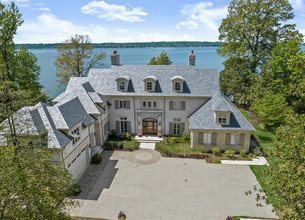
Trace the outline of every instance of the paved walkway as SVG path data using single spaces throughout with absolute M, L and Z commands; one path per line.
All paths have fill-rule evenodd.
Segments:
M 156 144 L 154 143 L 142 143 L 144 142 L 140 143 L 140 144 L 139 148 L 143 150 L 155 150 L 155 148 Z
M 269 165 L 269 164 L 265 158 L 263 157 L 256 157 L 258 158 L 253 158 L 252 161 L 247 161 L 231 160 L 221 160 L 221 164 L 225 164 L 238 165 Z
M 258 183 L 249 166 L 225 165 L 206 164 L 205 160 L 201 160 L 178 158 L 165 158 L 160 156 L 157 151 L 147 150 L 141 150 L 133 152 L 125 152 L 117 151 L 113 152 L 105 151 L 101 154 L 106 155 L 109 159 L 105 167 L 95 167 L 102 169 L 96 180 L 94 185 L 89 193 L 89 197 L 95 198 L 96 200 L 79 199 L 80 206 L 69 211 L 72 216 L 77 216 L 97 218 L 116 219 L 120 210 L 123 210 L 127 215 L 127 219 L 138 220 L 157 220 L 162 219 L 166 220 L 170 219 L 181 220 L 190 219 L 223 220 L 228 216 L 242 216 L 265 217 L 274 218 L 275 216 L 271 206 L 261 207 L 256 207 L 255 195 L 245 196 L 244 192 L 250 189 Z M 86 183 L 91 184 L 90 180 Z

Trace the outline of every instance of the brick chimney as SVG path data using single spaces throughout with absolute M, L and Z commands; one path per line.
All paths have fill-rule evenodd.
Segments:
M 111 65 L 120 65 L 120 56 L 117 50 L 114 50 L 111 56 Z
M 191 53 L 189 55 L 189 66 L 195 66 L 196 56 L 197 55 L 195 55 L 193 50 L 191 50 Z

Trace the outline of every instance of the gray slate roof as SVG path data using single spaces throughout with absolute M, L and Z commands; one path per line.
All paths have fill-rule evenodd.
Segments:
M 211 97 L 215 92 L 219 91 L 219 75 L 217 70 L 202 70 L 187 66 L 176 66 L 170 65 L 168 66 L 164 65 L 160 66 L 148 65 L 125 65 L 121 66 L 113 66 L 108 69 L 91 69 L 87 78 L 88 81 L 96 92 L 105 96 L 180 96 Z M 183 92 L 179 93 L 172 91 L 172 84 L 171 79 L 179 75 L 185 79 Z M 158 79 L 156 85 L 156 92 L 153 93 L 145 91 L 143 80 L 147 77 L 154 77 Z M 117 91 L 117 86 L 116 79 L 122 76 L 130 78 L 129 84 L 127 92 Z M 75 80 L 74 83 L 78 83 Z
M 16 130 L 18 131 L 18 135 L 31 135 L 35 136 L 38 135 L 47 134 L 48 144 L 47 148 L 61 148 L 68 144 L 73 138 L 63 132 L 62 129 L 69 129 L 80 123 L 86 128 L 96 120 L 89 115 L 88 115 L 82 104 L 77 97 L 62 104 L 57 104 L 54 106 L 49 106 L 44 103 L 39 103 L 34 106 L 26 106 L 21 109 L 15 114 L 15 118 Z M 6 145 L 6 138 L 5 138 L 7 130 L 4 129 L 0 135 L 0 139 L 1 145 Z M 3 127 L 7 127 L 7 121 L 5 121 L 1 124 Z
M 206 129 L 211 130 L 237 130 L 250 131 L 254 131 L 255 129 L 249 122 L 235 106 L 222 94 L 219 92 L 214 94 L 214 96 L 203 105 L 195 112 L 189 117 L 189 128 L 193 130 L 204 130 Z M 231 111 L 230 124 L 228 125 L 221 125 L 215 123 L 215 115 L 214 117 L 215 112 L 214 105 L 219 106 L 223 106 L 221 110 L 224 111 Z

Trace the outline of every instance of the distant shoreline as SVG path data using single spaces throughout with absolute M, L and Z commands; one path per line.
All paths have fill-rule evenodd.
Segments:
M 218 47 L 223 43 L 221 42 L 195 41 L 178 41 L 172 42 L 145 42 L 123 43 L 92 43 L 93 48 L 164 48 L 169 48 L 188 47 Z M 29 49 L 56 49 L 58 45 L 62 44 L 60 43 L 45 43 L 47 44 L 42 43 L 34 44 L 31 43 L 27 44 L 16 44 L 16 49 L 23 48 L 23 47 Z

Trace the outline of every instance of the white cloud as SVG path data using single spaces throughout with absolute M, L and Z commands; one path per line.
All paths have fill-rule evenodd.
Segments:
M 183 21 L 176 24 L 176 26 L 178 29 L 183 28 L 193 29 L 197 29 L 198 25 L 199 24 L 195 21 L 193 20 L 189 20 L 187 21 Z
M 1 2 L 5 4 L 8 4 L 12 2 L 15 2 L 17 6 L 18 5 L 20 7 L 28 7 L 29 5 L 30 0 L 2 0 Z
M 303 0 L 290 0 L 290 2 L 292 5 L 294 9 L 299 9 L 303 8 L 304 4 Z
M 218 32 L 218 28 L 221 21 L 226 16 L 227 12 L 227 6 L 219 7 L 220 8 L 214 7 L 214 3 L 210 2 L 200 2 L 198 3 L 185 5 L 181 11 L 180 12 L 182 15 L 186 17 L 186 21 L 179 22 L 176 26 L 178 28 L 184 27 L 190 29 L 192 29 L 199 28 L 199 24 L 200 24 L 204 26 L 209 30 L 204 30 L 207 31 Z
M 46 7 L 40 7 L 36 9 L 39 11 L 46 12 L 51 12 L 51 9 Z
M 122 5 L 113 4 L 109 4 L 104 1 L 92 1 L 81 8 L 82 12 L 86 14 L 94 15 L 100 18 L 104 18 L 108 20 L 117 20 L 127 22 L 140 22 L 144 20 L 143 17 L 147 16 L 148 14 L 149 13 L 145 12 L 143 8 L 139 7 L 129 7 Z
M 33 21 L 30 22 L 26 21 L 19 29 L 15 39 L 15 43 L 54 43 L 61 42 L 76 34 L 85 34 L 90 36 L 92 42 L 136 42 L 159 41 L 174 41 L 181 40 L 185 41 L 194 40 L 199 40 L 192 35 L 184 34 L 162 33 L 154 32 L 134 31 L 122 28 L 106 28 L 100 25 L 78 25 L 72 22 L 65 20 L 60 19 L 53 14 L 44 12 Z

